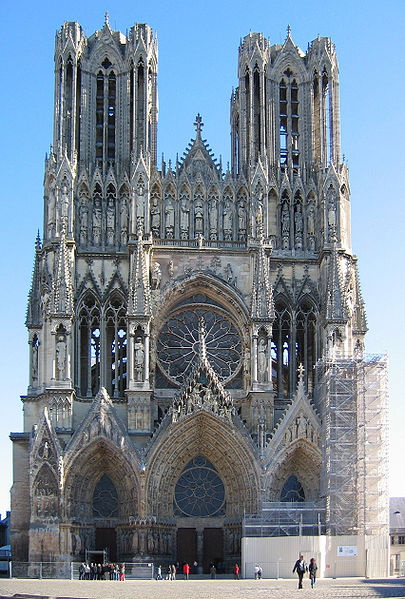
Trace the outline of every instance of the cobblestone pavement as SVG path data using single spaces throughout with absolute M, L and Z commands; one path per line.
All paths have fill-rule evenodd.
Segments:
M 292 599 L 296 596 L 303 599 L 316 596 L 320 599 L 341 599 L 405 597 L 405 579 L 394 579 L 368 580 L 357 579 L 317 580 L 316 589 L 312 590 L 308 579 L 304 579 L 304 590 L 298 590 L 296 580 L 219 580 L 162 581 L 146 580 L 118 582 L 101 581 L 39 580 L 16 579 L 0 580 L 0 597 L 21 596 L 25 595 L 25 599 L 29 596 L 59 598 L 124 599 L 265 599 Z

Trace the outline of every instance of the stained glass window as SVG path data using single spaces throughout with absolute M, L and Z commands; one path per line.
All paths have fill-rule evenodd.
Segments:
M 111 480 L 107 475 L 103 475 L 97 484 L 94 491 L 93 498 L 93 515 L 96 517 L 105 518 L 118 517 L 118 497 L 117 492 Z
M 160 332 L 157 345 L 159 366 L 166 377 L 176 386 L 180 386 L 190 373 L 192 369 L 199 352 L 199 319 L 203 319 L 206 331 L 205 342 L 207 359 L 223 384 L 227 383 L 239 372 L 242 362 L 242 345 L 239 331 L 231 321 L 225 310 L 213 304 L 209 305 L 199 302 L 193 303 L 194 298 L 191 298 L 188 304 L 179 305 L 171 314 L 164 324 Z
M 281 502 L 305 502 L 305 494 L 301 484 L 295 475 L 291 475 L 285 483 L 281 492 L 280 497 Z
M 195 458 L 186 466 L 177 482 L 175 489 L 174 510 L 176 515 L 185 516 L 205 517 L 220 516 L 225 514 L 225 491 L 223 483 L 214 467 L 209 461 L 199 455 Z

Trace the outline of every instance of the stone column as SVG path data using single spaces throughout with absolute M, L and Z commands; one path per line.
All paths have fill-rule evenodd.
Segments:
M 258 339 L 256 333 L 253 337 L 252 346 L 252 381 L 253 383 L 257 383 L 257 353 Z

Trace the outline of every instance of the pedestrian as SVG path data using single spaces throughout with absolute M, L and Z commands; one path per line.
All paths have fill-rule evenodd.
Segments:
M 125 564 L 123 563 L 120 564 L 119 575 L 120 576 L 119 579 L 120 581 L 124 581 L 125 579 Z
M 254 573 L 256 581 L 259 577 L 259 566 L 256 564 L 254 568 Z
M 309 575 L 311 582 L 311 588 L 314 588 L 316 580 L 318 566 L 317 568 L 317 565 L 315 557 L 310 559 L 309 568 Z
M 240 569 L 238 564 L 236 563 L 233 569 L 234 578 L 235 580 L 239 580 L 239 575 Z
M 293 574 L 296 570 L 298 577 L 298 589 L 303 589 L 302 582 L 304 574 L 308 571 L 308 568 L 304 559 L 304 555 L 300 555 L 299 559 L 296 562 L 293 569 Z
M 212 579 L 216 579 L 216 569 L 214 564 L 212 564 L 210 568 L 210 578 Z
M 186 562 L 183 566 L 183 572 L 184 580 L 189 580 L 190 569 L 190 565 Z
M 160 564 L 157 569 L 156 580 L 162 580 L 162 567 Z

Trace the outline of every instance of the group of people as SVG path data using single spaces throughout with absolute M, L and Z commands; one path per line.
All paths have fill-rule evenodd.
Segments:
M 293 573 L 297 571 L 298 579 L 298 589 L 303 589 L 303 578 L 306 572 L 308 572 L 311 583 L 311 588 L 314 588 L 316 580 L 318 567 L 315 558 L 311 558 L 310 562 L 308 567 L 306 563 L 302 554 L 296 562 L 293 569 Z
M 118 564 L 110 563 L 99 564 L 93 563 L 89 564 L 82 562 L 79 568 L 79 580 L 108 580 L 125 581 L 125 563 Z

